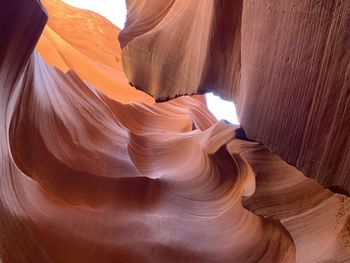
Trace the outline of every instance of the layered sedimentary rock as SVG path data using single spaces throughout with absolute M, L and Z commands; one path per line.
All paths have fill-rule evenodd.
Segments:
M 32 51 L 45 25 L 47 16 L 40 2 L 31 0 L 9 0 L 4 3 L 0 13 L 1 26 L 0 58 L 0 258 L 4 262 L 238 262 L 345 262 L 350 260 L 349 231 L 350 201 L 347 197 L 330 192 L 283 161 L 260 144 L 247 140 L 241 128 L 215 119 L 201 101 L 191 97 L 182 97 L 165 103 L 153 104 L 148 101 L 127 103 L 128 94 L 115 92 L 112 97 L 104 88 L 94 87 L 77 72 L 70 70 L 65 73 L 59 69 L 48 65 L 38 53 Z M 53 66 L 60 67 L 62 60 L 51 60 L 50 51 L 66 51 L 54 37 L 42 47 L 40 41 L 37 48 Z M 87 56 L 85 50 L 70 44 L 74 51 L 61 56 L 75 55 L 79 60 L 78 51 Z M 101 58 L 93 57 L 94 62 L 105 63 Z M 64 43 L 73 43 L 71 39 L 67 37 Z M 131 95 L 135 92 L 130 86 Z
M 202 93 L 209 90 L 232 100 L 237 104 L 240 121 L 249 138 L 261 142 L 279 155 L 286 161 L 296 166 L 308 176 L 312 177 L 325 186 L 349 192 L 350 188 L 350 118 L 349 96 L 350 82 L 350 2 L 342 0 L 329 1 L 325 0 L 300 1 L 294 0 L 263 1 L 221 0 L 217 1 L 177 0 L 168 1 L 148 0 L 142 1 L 128 0 L 128 15 L 126 26 L 119 37 L 123 50 L 122 58 L 126 74 L 134 86 L 152 95 L 159 100 L 166 100 L 184 94 Z
M 84 80 L 97 87 L 105 94 L 112 98 L 124 103 L 139 101 L 150 103 L 154 102 L 154 99 L 144 93 L 130 87 L 122 69 L 120 48 L 116 38 L 120 31 L 117 27 L 101 16 L 92 12 L 78 9 L 70 6 L 59 0 L 42 1 L 47 10 L 49 17 L 48 23 L 45 28 L 36 48 L 48 63 L 64 71 L 73 70 Z

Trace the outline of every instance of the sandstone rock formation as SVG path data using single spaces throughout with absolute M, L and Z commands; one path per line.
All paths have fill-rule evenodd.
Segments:
M 109 65 L 103 52 L 92 52 L 89 46 L 78 46 L 73 36 L 54 28 L 54 20 L 44 29 L 48 14 L 38 0 L 6 0 L 0 10 L 0 99 L 0 238 L 0 260 L 4 262 L 186 262 L 344 262 L 350 261 L 349 198 L 343 195 L 334 194 L 283 161 L 264 146 L 246 138 L 242 128 L 215 119 L 199 98 L 181 97 L 167 102 L 156 104 L 147 96 L 124 86 L 124 80 L 111 81 L 116 90 L 106 88 L 104 81 L 86 73 L 101 68 L 101 74 L 111 73 L 106 67 L 117 72 L 120 68 Z M 56 12 L 49 7 L 60 2 L 45 0 L 49 13 Z M 93 15 L 92 28 L 103 22 Z M 83 16 L 86 12 L 74 9 L 74 17 Z M 38 40 L 37 49 L 42 55 L 33 50 Z M 197 7 L 189 2 L 188 8 Z M 157 11 L 151 5 L 150 12 Z
M 134 85 L 152 95 L 159 100 L 164 100 L 184 94 L 200 93 L 209 90 L 232 100 L 236 103 L 240 121 L 249 138 L 261 142 L 279 155 L 286 161 L 296 166 L 307 175 L 314 178 L 323 185 L 349 193 L 350 189 L 350 111 L 349 103 L 350 81 L 350 1 L 338 0 L 313 0 L 309 1 L 291 0 L 264 1 L 220 0 L 173 0 L 169 1 L 149 0 L 128 0 L 128 14 L 126 25 L 119 38 L 123 49 L 122 58 L 126 75 Z
M 130 87 L 127 79 L 122 71 L 121 56 L 120 48 L 116 38 L 120 31 L 118 28 L 102 17 L 92 12 L 78 9 L 70 6 L 59 0 L 45 0 L 41 2 L 44 4 L 49 16 L 49 20 L 37 45 L 36 48 L 48 63 L 64 71 L 73 70 L 83 79 L 96 87 L 110 97 L 124 103 L 128 103 L 134 101 L 141 101 L 149 103 L 155 102 L 152 98 L 144 93 Z

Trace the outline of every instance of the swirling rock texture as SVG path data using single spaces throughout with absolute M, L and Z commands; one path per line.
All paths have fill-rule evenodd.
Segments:
M 69 7 L 57 1 L 44 1 L 50 17 L 46 29 L 47 13 L 38 0 L 4 0 L 0 12 L 0 150 L 0 258 L 2 262 L 242 262 L 346 262 L 350 260 L 350 202 L 347 196 L 332 193 L 285 162 L 262 145 L 247 139 L 242 128 L 215 119 L 203 103 L 203 98 L 182 97 L 158 105 L 147 95 L 126 86 L 119 62 L 119 51 L 100 34 L 98 28 L 117 32 L 116 28 L 95 14 Z M 194 25 L 184 38 L 195 42 L 205 40 L 205 32 L 211 25 L 216 13 L 206 18 L 206 11 L 213 10 L 211 1 L 168 1 L 168 5 L 163 5 L 165 1 L 130 1 L 128 25 L 137 25 L 140 30 L 130 31 L 122 42 L 126 72 L 141 67 L 126 56 L 130 52 L 141 52 L 143 44 L 133 51 L 133 45 L 151 29 L 162 25 L 163 17 L 172 14 L 160 32 L 174 34 L 173 42 L 182 29 L 166 31 L 165 25 L 177 25 L 177 21 L 192 17 Z M 162 82 L 165 90 L 172 88 L 160 76 L 184 62 L 173 84 L 175 95 L 182 78 L 199 72 L 195 65 L 200 60 L 193 60 L 193 72 L 182 56 L 190 52 L 202 52 L 201 48 L 182 43 L 178 48 L 178 57 L 172 57 L 172 44 L 168 44 L 169 56 L 168 67 L 158 67 L 138 75 L 144 82 L 154 74 L 155 91 Z M 217 5 L 225 4 L 234 10 L 235 26 L 228 26 L 239 39 L 240 15 L 238 2 L 217 1 Z M 222 44 L 234 54 L 242 42 L 228 41 Z M 77 25 L 69 19 L 80 21 L 77 26 L 82 36 L 77 38 L 70 27 Z M 90 38 L 83 35 L 88 31 L 99 37 L 84 45 L 82 41 Z M 240 69 L 242 60 L 238 59 L 225 70 Z M 154 55 L 154 62 L 164 63 L 164 57 Z M 152 43 L 163 52 L 165 47 L 156 41 Z M 140 53 L 139 64 L 149 58 Z M 225 32 L 217 30 L 217 38 L 226 36 Z M 228 17 L 221 17 L 221 23 L 225 24 Z M 200 25 L 203 30 L 193 37 Z M 81 19 L 89 23 L 87 29 Z M 221 72 L 219 66 L 212 73 Z M 150 22 L 142 25 L 143 18 Z
M 122 58 L 126 75 L 135 86 L 145 91 L 161 101 L 183 94 L 201 93 L 209 90 L 232 100 L 236 103 L 241 124 L 250 139 L 261 142 L 284 159 L 326 187 L 332 187 L 346 193 L 350 191 L 350 110 L 349 102 L 350 82 L 350 0 L 312 0 L 308 1 L 292 0 L 263 1 L 247 0 L 173 0 L 169 1 L 151 0 L 128 0 L 128 14 L 126 25 L 119 38 L 123 49 Z
M 96 87 L 108 96 L 114 98 L 123 103 L 128 103 L 134 101 L 150 103 L 155 101 L 144 93 L 130 87 L 126 78 L 122 70 L 120 48 L 116 38 L 120 30 L 102 17 L 92 12 L 78 9 L 70 6 L 59 0 L 46 0 L 41 2 L 44 4 L 49 16 L 48 24 L 46 26 L 36 47 L 47 63 L 56 67 L 65 72 L 69 70 L 73 70 L 83 79 Z

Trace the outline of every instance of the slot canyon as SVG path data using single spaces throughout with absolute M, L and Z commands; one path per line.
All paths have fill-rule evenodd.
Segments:
M 277 262 L 350 262 L 350 0 L 126 0 L 127 14 L 124 28 L 120 29 L 104 17 L 92 11 L 77 8 L 58 0 L 1 0 L 0 22 L 0 263 L 109 263 L 198 262 L 202 263 Z M 209 109 L 205 94 L 210 92 L 235 103 L 240 125 L 217 119 Z

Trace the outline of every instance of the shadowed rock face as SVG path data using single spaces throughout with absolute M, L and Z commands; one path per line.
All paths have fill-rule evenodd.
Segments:
M 39 40 L 47 19 L 47 14 L 39 1 L 27 0 L 5 0 L 0 11 L 0 137 L 0 260 L 5 263 L 31 262 L 240 262 L 345 262 L 350 260 L 349 241 L 350 198 L 325 189 L 271 152 L 263 145 L 246 139 L 240 127 L 217 121 L 208 110 L 200 97 L 181 97 L 167 102 L 156 104 L 146 95 L 124 87 L 123 81 L 115 80 L 102 81 L 98 74 L 112 77 L 114 72 L 124 79 L 120 69 L 111 66 L 103 53 L 76 44 L 77 39 L 62 28 L 54 29 L 54 24 L 66 19 L 66 23 L 75 26 L 63 15 L 66 11 L 76 18 L 90 16 L 87 12 L 73 9 L 56 1 L 45 1 L 50 14 L 59 9 L 61 16 L 53 16 Z M 212 6 L 210 1 L 203 1 L 203 6 L 187 0 L 186 9 L 171 0 L 165 7 L 160 1 L 144 7 L 149 10 L 145 17 L 136 4 L 130 13 L 135 15 L 127 21 L 137 24 L 138 19 L 152 19 L 152 25 L 161 24 L 163 14 L 174 12 L 175 20 Z M 242 3 L 219 1 L 213 7 L 214 18 L 223 12 L 220 7 L 242 9 Z M 91 14 L 92 30 L 109 23 Z M 213 27 L 218 38 L 226 35 L 218 29 L 228 21 L 222 17 Z M 124 49 L 138 39 L 136 30 L 125 37 Z M 214 55 L 203 59 L 221 63 Z M 115 85 L 115 91 L 106 88 L 107 83 Z M 146 32 L 151 25 L 139 26 Z M 229 43 L 220 43 L 224 49 L 229 48 Z M 80 24 L 80 33 L 85 32 L 84 25 Z M 208 81 L 214 81 L 214 74 L 208 77 Z M 240 46 L 238 41 L 231 52 Z M 243 61 L 237 60 L 234 69 Z M 96 89 L 89 81 L 95 81 Z
M 128 0 L 128 16 L 126 25 L 119 37 L 123 49 L 122 58 L 126 75 L 134 85 L 152 95 L 158 100 L 172 99 L 178 95 L 200 93 L 209 90 L 236 102 L 241 124 L 250 139 L 261 142 L 279 155 L 287 162 L 297 167 L 307 175 L 315 179 L 324 186 L 349 192 L 350 188 L 350 118 L 349 96 L 350 82 L 350 22 L 350 2 L 339 0 L 332 1 L 324 0 L 301 1 L 297 0 L 260 1 L 222 0 L 215 1 L 179 0 L 166 1 L 152 0 L 142 1 Z

